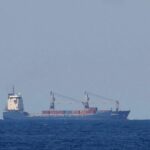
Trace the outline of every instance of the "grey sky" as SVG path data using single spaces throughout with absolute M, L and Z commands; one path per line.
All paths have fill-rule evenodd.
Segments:
M 15 84 L 17 90 L 23 94 L 25 106 L 26 110 L 30 112 L 38 112 L 42 109 L 48 109 L 49 100 L 49 92 L 51 89 L 60 93 L 82 99 L 84 90 L 93 91 L 105 96 L 120 100 L 122 109 L 131 109 L 130 118 L 150 118 L 150 18 L 150 0 L 144 0 L 69 0 L 19 0 L 1 0 L 0 3 L 0 108 L 2 113 L 7 97 L 7 93 L 11 90 L 11 86 Z M 69 104 L 63 104 L 67 109 Z M 73 104 L 74 107 L 79 105 Z

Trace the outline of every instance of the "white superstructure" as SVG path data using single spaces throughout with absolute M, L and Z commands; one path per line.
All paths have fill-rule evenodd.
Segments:
M 12 94 L 8 94 L 8 99 L 6 107 L 7 112 L 8 111 L 24 111 L 23 99 L 22 98 L 21 94 L 17 94 L 13 93 Z

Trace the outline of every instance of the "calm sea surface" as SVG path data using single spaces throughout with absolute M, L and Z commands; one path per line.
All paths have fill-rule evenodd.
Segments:
M 104 122 L 96 120 L 55 120 L 51 121 L 34 121 L 16 122 L 12 122 L 0 121 L 0 150 L 150 150 L 150 121 L 135 121 L 113 122 Z

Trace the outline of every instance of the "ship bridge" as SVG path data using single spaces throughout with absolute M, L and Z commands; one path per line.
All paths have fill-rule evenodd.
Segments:
M 20 93 L 16 94 L 14 91 L 14 90 L 13 88 L 13 93 L 8 94 L 8 99 L 6 107 L 7 112 L 8 111 L 24 111 L 23 99 Z

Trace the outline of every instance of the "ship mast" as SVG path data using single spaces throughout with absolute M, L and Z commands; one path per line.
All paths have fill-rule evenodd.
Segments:
M 15 93 L 15 86 L 13 85 L 12 89 L 13 91 L 13 96 Z
M 86 101 L 81 103 L 84 105 L 85 109 L 88 109 L 89 107 L 89 101 L 90 99 L 87 92 L 85 91 L 84 93 L 86 97 Z
M 54 94 L 51 90 L 50 94 L 51 98 L 50 107 L 50 109 L 54 110 L 55 108 L 55 99 Z
M 116 104 L 116 110 L 118 113 L 119 109 L 119 101 L 117 99 Z

